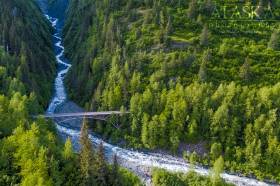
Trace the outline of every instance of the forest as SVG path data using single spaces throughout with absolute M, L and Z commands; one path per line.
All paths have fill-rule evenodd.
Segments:
M 112 116 L 105 122 L 95 121 L 91 128 L 96 133 L 112 143 L 126 147 L 157 152 L 161 151 L 182 157 L 193 166 L 200 165 L 212 167 L 210 176 L 201 176 L 193 171 L 186 173 L 172 173 L 159 169 L 152 170 L 152 184 L 156 186 L 173 185 L 179 186 L 198 185 L 229 186 L 219 176 L 223 171 L 232 172 L 264 180 L 280 183 L 280 137 L 279 114 L 280 98 L 279 67 L 280 43 L 279 10 L 280 2 L 276 0 L 235 1 L 191 0 L 70 0 L 65 27 L 63 31 L 66 53 L 73 65 L 66 79 L 70 98 L 90 111 L 119 110 L 130 111 L 130 115 Z M 81 145 L 78 153 L 69 137 L 65 142 L 57 133 L 55 124 L 42 118 L 35 119 L 31 116 L 44 112 L 53 92 L 53 83 L 56 71 L 55 58 L 52 42 L 53 29 L 48 21 L 43 15 L 35 0 L 0 0 L 0 185 L 44 186 L 61 185 L 101 186 L 142 185 L 141 180 L 128 170 L 121 167 L 118 157 L 114 155 L 112 164 L 107 163 L 103 145 L 93 146 L 89 138 L 89 122 L 84 120 L 79 141 Z M 204 144 L 202 152 L 184 147 L 195 144 Z M 225 7 L 228 11 L 223 14 L 216 14 Z M 248 16 L 248 9 L 253 10 L 252 16 Z M 234 18 L 227 20 L 228 15 Z
M 177 0 L 124 0 L 112 1 L 108 0 L 84 1 L 72 0 L 68 11 L 66 25 L 64 29 L 64 40 L 67 56 L 74 64 L 67 77 L 67 86 L 71 98 L 89 111 L 119 110 L 132 112 L 129 116 L 118 117 L 114 116 L 104 125 L 99 122 L 92 129 L 111 142 L 134 148 L 154 150 L 164 150 L 174 154 L 182 154 L 186 160 L 207 166 L 213 166 L 219 157 L 223 156 L 225 169 L 231 172 L 236 172 L 263 180 L 271 180 L 280 183 L 280 135 L 279 118 L 280 94 L 279 73 L 280 28 L 277 22 L 278 17 L 267 17 L 269 11 L 279 15 L 280 2 L 267 0 L 247 1 Z M 253 8 L 255 17 L 249 19 L 241 13 L 238 18 L 228 20 L 224 18 L 214 17 L 216 10 L 226 6 L 232 6 L 232 2 L 237 4 L 236 8 L 244 10 L 248 7 Z M 206 153 L 185 150 L 180 152 L 185 144 L 196 144 L 201 142 L 205 143 Z M 175 179 L 181 182 L 185 176 L 173 175 L 170 179 Z M 159 173 L 159 178 L 166 173 Z
M 83 125 L 82 134 L 80 140 L 81 148 L 80 152 L 75 151 L 70 138 L 64 142 L 57 134 L 56 128 L 53 122 L 40 118 L 34 120 L 34 114 L 43 113 L 51 97 L 52 91 L 52 86 L 55 73 L 55 58 L 52 43 L 52 28 L 50 24 L 44 16 L 38 6 L 36 1 L 32 0 L 0 0 L 0 28 L 1 32 L 0 39 L 0 186 L 12 185 L 31 186 L 72 186 L 76 185 L 87 186 L 92 185 L 109 186 L 120 186 L 141 185 L 140 179 L 127 170 L 119 167 L 118 158 L 114 157 L 114 162 L 110 166 L 106 161 L 103 146 L 93 147 L 88 136 L 88 130 L 86 120 Z
M 52 29 L 49 24 L 44 18 L 39 8 L 34 0 L 22 1 L 9 1 L 1 0 L 0 13 L 0 28 L 1 32 L 0 37 L 0 43 L 1 47 L 0 56 L 0 65 L 2 66 L 1 75 L 1 80 L 6 82 L 1 83 L 1 93 L 16 91 L 22 94 L 28 94 L 32 92 L 38 96 L 38 101 L 44 106 L 46 106 L 51 96 L 52 91 L 44 91 L 47 90 L 51 90 L 55 72 L 55 58 L 52 49 L 51 35 Z M 7 86 L 10 84 L 11 87 Z
M 219 179 L 215 179 L 215 175 L 214 177 L 213 175 L 212 180 L 207 177 L 205 177 L 201 176 L 194 172 L 188 172 L 187 174 L 183 174 L 177 173 L 179 174 L 170 173 L 166 171 L 162 170 L 158 169 L 160 170 L 155 169 L 153 172 L 153 179 L 152 184 L 155 186 L 168 186 L 172 185 L 181 186 L 188 186 L 193 185 L 193 186 L 197 185 L 218 186 L 232 186 L 234 185 L 230 184 L 224 182 L 218 178 Z

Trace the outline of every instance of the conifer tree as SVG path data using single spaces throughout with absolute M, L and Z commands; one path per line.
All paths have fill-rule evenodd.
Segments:
M 207 50 L 206 50 L 203 52 L 202 61 L 208 63 L 209 63 L 212 57 L 211 52 L 208 48 Z
M 191 0 L 189 4 L 188 10 L 187 14 L 189 19 L 195 19 L 196 17 L 197 11 L 197 7 L 196 0 Z
M 80 142 L 81 146 L 80 153 L 80 165 L 82 180 L 84 186 L 85 184 L 85 186 L 93 184 L 93 178 L 94 176 L 93 171 L 94 155 L 92 146 L 91 142 L 89 138 L 88 127 L 86 119 L 85 120 L 84 118 L 83 123 L 81 130 Z
M 247 57 L 245 60 L 244 64 L 241 66 L 240 71 L 240 75 L 241 79 L 245 81 L 246 82 L 248 82 L 250 80 L 251 74 L 250 63 L 250 59 Z
M 105 157 L 103 144 L 101 143 L 98 148 L 97 154 L 96 155 L 96 159 L 95 168 L 94 168 L 96 172 L 96 181 L 99 186 L 107 186 L 109 178 L 108 179 L 109 172 Z
M 117 157 L 118 156 L 114 154 L 113 158 L 113 162 L 111 176 L 111 181 L 112 179 L 111 184 L 114 186 L 118 186 L 120 185 L 119 178 L 119 167 Z
M 65 143 L 63 153 L 63 157 L 65 160 L 69 160 L 73 158 L 74 154 L 72 146 L 71 139 L 69 138 L 68 137 Z
M 173 28 L 171 15 L 170 17 L 169 15 L 168 20 L 166 27 L 166 34 L 169 35 L 173 32 Z
M 280 47 L 280 36 L 279 38 L 280 32 L 278 30 L 274 30 L 271 36 L 270 40 L 268 44 L 268 48 L 275 50 L 278 50 Z
M 211 146 L 210 155 L 213 161 L 214 160 L 215 160 L 221 155 L 222 151 L 222 147 L 220 143 L 213 143 Z
M 198 77 L 200 82 L 205 82 L 207 79 L 207 74 L 206 63 L 205 62 L 201 62 L 203 63 L 200 65 L 199 74 L 198 72 Z
M 209 33 L 208 26 L 205 24 L 203 28 L 202 32 L 200 36 L 200 45 L 203 46 L 208 46 L 209 42 Z
M 220 156 L 215 162 L 213 166 L 212 178 L 210 179 L 212 179 L 212 183 L 215 185 L 217 185 L 217 182 L 218 184 L 221 180 L 220 174 L 223 172 L 224 168 L 224 160 L 222 156 Z
M 142 143 L 147 147 L 149 146 L 150 135 L 149 134 L 149 118 L 148 114 L 144 114 L 142 121 L 142 125 L 141 136 Z

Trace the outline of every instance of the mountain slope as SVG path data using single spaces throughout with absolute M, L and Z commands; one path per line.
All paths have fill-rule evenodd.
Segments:
M 57 162 L 60 159 L 58 146 L 62 146 L 55 137 L 55 132 L 51 122 L 47 122 L 41 119 L 34 121 L 30 119 L 31 114 L 37 114 L 43 110 L 51 96 L 51 88 L 54 71 L 54 55 L 52 51 L 51 34 L 51 27 L 41 13 L 35 1 L 31 0 L 12 0 L 8 1 L 0 0 L 0 28 L 1 32 L 0 41 L 0 139 L 0 185 L 36 185 L 40 184 L 49 185 L 54 181 L 58 181 L 54 177 L 58 168 Z
M 50 98 L 51 96 L 52 81 L 55 73 L 55 59 L 52 51 L 51 34 L 51 27 L 44 17 L 42 17 L 40 10 L 35 1 L 31 0 L 25 1 L 8 1 L 0 0 L 0 28 L 1 32 L 0 37 L 0 43 L 3 47 L 2 50 L 13 58 L 12 63 L 8 60 L 2 59 L 0 65 L 5 67 L 9 76 L 15 77 L 20 81 L 24 83 L 26 91 L 21 92 L 26 93 L 35 92 L 40 102 L 45 106 Z
M 72 0 L 70 6 L 64 32 L 64 42 L 66 46 L 67 55 L 74 64 L 67 78 L 68 89 L 72 98 L 90 110 L 130 110 L 130 117 L 113 118 L 105 125 L 100 124 L 94 125 L 95 131 L 115 142 L 121 142 L 126 141 L 126 146 L 154 149 L 165 149 L 176 153 L 189 148 L 183 148 L 191 143 L 206 142 L 206 154 L 185 153 L 187 159 L 193 159 L 206 165 L 212 165 L 220 155 L 224 156 L 226 169 L 256 176 L 261 179 L 266 178 L 279 181 L 280 165 L 278 160 L 280 156 L 279 99 L 279 74 L 280 70 L 279 55 L 279 29 L 273 17 L 265 17 L 271 25 L 259 24 L 259 18 L 250 19 L 246 28 L 242 30 L 247 18 L 245 14 L 238 20 L 226 20 L 214 17 L 213 8 L 222 9 L 225 3 L 232 4 L 231 0 L 217 5 L 211 1 L 182 1 L 178 0 L 170 1 L 151 0 L 109 1 L 84 1 Z M 265 14 L 269 7 L 277 7 L 280 2 L 260 1 L 253 3 L 247 2 L 238 4 L 241 10 L 250 7 L 258 14 Z M 212 25 L 217 20 L 228 25 L 227 27 Z
M 56 129 L 53 123 L 40 118 L 35 119 L 31 116 L 41 113 L 49 100 L 52 92 L 51 89 L 54 72 L 54 53 L 52 50 L 51 26 L 44 17 L 34 0 L 10 0 L 8 1 L 0 0 L 0 28 L 1 32 L 0 55 L 0 165 L 0 185 L 16 185 L 29 186 L 42 185 L 46 186 L 73 185 L 86 185 L 94 182 L 95 185 L 127 185 L 133 182 L 136 186 L 141 184 L 137 177 L 126 170 L 119 168 L 116 160 L 111 168 L 105 161 L 103 149 L 101 145 L 98 151 L 93 151 L 91 144 L 88 142 L 86 148 L 84 142 L 89 140 L 86 134 L 81 141 L 81 148 L 86 149 L 84 153 L 77 154 L 73 149 L 70 138 L 66 140 L 64 145 L 58 137 Z

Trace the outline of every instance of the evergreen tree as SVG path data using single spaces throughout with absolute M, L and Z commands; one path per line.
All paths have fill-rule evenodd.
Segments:
M 241 79 L 245 81 L 246 82 L 248 82 L 250 80 L 251 76 L 250 61 L 249 57 L 246 58 L 244 63 L 240 69 L 240 75 Z
M 135 93 L 140 91 L 141 89 L 141 74 L 136 72 L 134 72 L 130 81 L 130 91 L 132 95 L 135 95 Z
M 213 160 L 217 160 L 220 155 L 221 155 L 222 151 L 222 147 L 220 143 L 214 143 L 211 145 L 210 156 L 211 154 L 211 159 Z
M 144 114 L 142 121 L 142 127 L 141 136 L 141 140 L 144 145 L 144 146 L 149 147 L 149 142 L 150 138 L 149 131 L 149 116 L 146 114 Z
M 96 156 L 95 168 L 94 168 L 96 172 L 96 183 L 100 186 L 106 186 L 108 185 L 109 177 L 109 170 L 106 161 L 105 157 L 103 144 L 101 143 L 98 148 L 98 150 Z
M 187 13 L 189 19 L 191 19 L 195 20 L 195 19 L 197 15 L 197 5 L 196 0 L 191 0 L 189 3 L 189 5 Z
M 200 45 L 203 46 L 208 46 L 209 42 L 209 36 L 210 38 L 209 34 L 210 35 L 208 28 L 209 27 L 205 24 L 203 28 L 202 32 L 200 36 Z
M 80 166 L 82 179 L 82 183 L 84 186 L 88 186 L 94 184 L 93 180 L 94 176 L 93 168 L 94 160 L 94 155 L 92 145 L 90 139 L 89 140 L 88 125 L 86 119 L 85 120 L 84 118 L 83 123 L 81 130 L 80 143 L 81 147 L 80 152 Z
M 196 151 L 195 151 L 191 153 L 190 158 L 190 162 L 192 166 L 196 166 L 195 165 L 198 160 L 198 153 L 197 155 Z
M 67 139 L 64 146 L 63 154 L 63 158 L 66 160 L 71 160 L 73 158 L 74 154 L 72 146 L 71 140 L 72 139 L 68 138 Z
M 215 185 L 217 185 L 217 182 L 218 184 L 221 180 L 220 174 L 223 172 L 224 168 L 224 161 L 222 156 L 220 156 L 215 162 L 213 166 L 212 178 L 210 179 L 212 179 L 212 183 Z
M 203 54 L 202 58 L 202 62 L 206 63 L 206 64 L 210 62 L 212 57 L 211 53 L 212 52 L 208 49 L 204 51 Z
M 206 63 L 205 62 L 201 62 L 203 63 L 200 65 L 199 74 L 198 72 L 198 77 L 200 82 L 205 82 L 207 79 L 207 72 Z
M 189 123 L 188 128 L 188 139 L 191 141 L 193 141 L 197 139 L 199 135 L 197 122 L 194 120 L 193 120 Z
M 112 185 L 114 186 L 118 186 L 120 185 L 119 178 L 119 167 L 117 157 L 114 153 L 113 160 L 112 172 L 110 176 L 110 177 L 112 181 L 111 182 Z
M 168 21 L 166 27 L 166 34 L 168 35 L 172 34 L 173 30 L 172 19 L 170 15 L 168 18 Z
M 280 39 L 279 35 L 280 35 L 278 30 L 274 30 L 271 36 L 270 40 L 268 44 L 268 48 L 275 50 L 278 50 L 280 47 Z

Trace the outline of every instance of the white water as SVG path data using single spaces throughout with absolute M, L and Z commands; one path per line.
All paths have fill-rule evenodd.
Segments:
M 62 45 L 62 39 L 59 35 L 59 32 L 56 27 L 58 20 L 58 19 L 50 17 L 51 16 L 45 15 L 47 19 L 51 22 L 53 27 L 54 27 L 56 32 L 55 33 L 53 36 L 55 38 L 52 38 L 56 41 L 55 46 L 57 51 L 58 49 L 58 53 L 56 56 L 56 60 L 60 69 L 61 68 L 63 69 L 59 71 L 57 76 L 55 80 L 55 92 L 52 100 L 47 110 L 47 113 L 54 113 L 56 107 L 66 101 L 67 97 L 67 96 L 64 85 L 64 79 L 66 74 L 69 70 L 71 66 L 71 65 L 63 61 L 64 49 L 64 48 Z
M 156 153 L 150 153 L 136 152 L 138 151 L 124 149 L 107 143 L 98 138 L 91 133 L 90 138 L 93 143 L 97 145 L 103 143 L 106 155 L 106 156 L 110 162 L 115 153 L 118 157 L 121 165 L 131 170 L 141 177 L 148 185 L 150 182 L 150 177 L 151 169 L 155 167 L 165 169 L 174 172 L 187 172 L 192 170 L 202 175 L 208 175 L 212 172 L 210 170 L 198 166 L 194 167 L 184 161 L 183 159 L 174 157 L 167 155 Z M 47 19 L 51 22 L 56 31 L 55 35 L 54 33 L 55 46 L 58 53 L 56 57 L 59 68 L 60 69 L 57 76 L 55 80 L 55 91 L 54 96 L 47 110 L 47 113 L 54 113 L 57 106 L 63 103 L 67 100 L 67 94 L 65 90 L 64 83 L 64 79 L 65 75 L 71 67 L 71 65 L 64 61 L 63 54 L 64 56 L 64 48 L 62 45 L 62 40 L 60 36 L 60 33 L 57 28 L 57 24 L 58 20 L 47 15 L 46 14 Z M 265 186 L 269 184 L 253 179 L 245 177 L 224 173 L 220 175 L 228 182 L 236 185 L 257 186 Z M 76 150 L 79 149 L 79 141 L 80 131 L 65 127 L 57 124 L 57 128 L 61 135 L 66 136 L 71 138 L 73 143 Z

